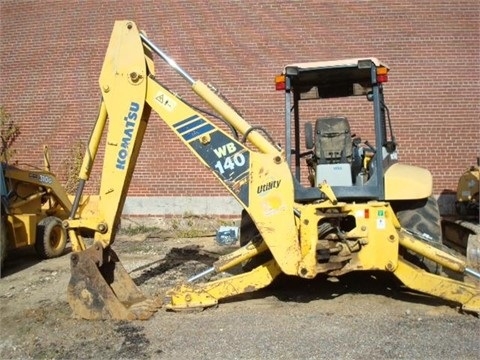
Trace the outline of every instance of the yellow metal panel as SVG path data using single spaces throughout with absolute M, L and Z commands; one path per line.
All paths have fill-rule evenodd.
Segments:
M 318 205 L 307 205 L 305 206 L 297 207 L 301 214 L 300 222 L 300 238 L 302 259 L 299 266 L 299 270 L 303 277 L 312 278 L 316 276 L 317 272 L 316 267 L 317 267 L 316 248 L 318 240 L 318 223 L 322 217 L 318 215 L 317 211 Z
M 41 218 L 37 218 L 37 215 L 33 214 L 21 214 L 17 215 L 7 215 L 7 222 L 10 226 L 8 228 L 8 237 L 10 240 L 9 244 L 9 248 L 19 248 L 25 246 L 32 245 L 35 243 L 36 233 L 36 228 L 37 220 L 41 220 Z
M 65 190 L 57 179 L 54 174 L 46 171 L 33 171 L 20 169 L 10 166 L 8 166 L 5 171 L 6 178 L 15 180 L 13 183 L 15 188 L 15 192 L 22 198 L 26 198 L 31 195 L 40 196 L 41 193 L 40 188 L 48 190 L 52 197 L 56 199 L 59 203 L 66 211 L 70 211 L 72 205 Z M 22 206 L 21 212 L 38 212 L 40 208 L 40 199 L 37 203 L 33 203 L 28 207 Z
M 427 198 L 432 194 L 433 186 L 432 174 L 426 169 L 421 168 L 405 164 L 395 163 L 387 169 L 384 176 L 385 182 L 385 196 L 386 200 L 407 200 Z
M 250 206 L 247 210 L 254 221 L 263 238 L 283 272 L 290 275 L 303 275 L 299 273 L 299 262 L 301 258 L 300 247 L 294 216 L 293 181 L 287 164 L 283 160 L 277 164 L 275 156 L 253 153 L 250 171 Z
M 412 289 L 448 300 L 457 302 L 463 305 L 464 309 L 470 311 L 480 312 L 480 289 L 478 286 L 464 283 L 451 279 L 429 273 L 414 266 L 403 260 L 399 260 L 397 268 L 394 273 L 406 286 Z
M 204 284 L 197 285 L 191 284 L 180 284 L 173 289 L 167 292 L 165 300 L 165 308 L 170 309 L 179 310 L 189 308 L 214 306 L 221 299 L 257 290 L 263 288 L 271 283 L 281 272 L 279 267 L 275 260 L 271 260 L 266 263 L 256 268 L 249 272 L 222 279 Z
M 393 211 L 387 204 L 379 202 L 372 202 L 365 205 L 349 205 L 346 207 L 350 209 L 351 214 L 355 215 L 357 227 L 347 234 L 347 237 L 354 236 L 355 232 L 361 240 L 366 234 L 366 244 L 362 246 L 362 250 L 358 254 L 358 261 L 354 265 L 360 270 L 386 270 L 391 271 L 396 268 L 398 255 L 398 233 L 394 226 L 393 218 L 395 218 Z M 365 210 L 368 210 L 368 219 L 365 215 Z
M 338 218 L 349 219 L 355 227 L 343 234 L 346 241 L 339 241 L 343 246 L 347 245 L 351 254 L 351 258 L 346 265 L 339 270 L 335 270 L 332 274 L 338 275 L 357 270 L 384 270 L 391 271 L 395 270 L 398 254 L 398 233 L 395 227 L 395 216 L 388 204 L 383 202 L 371 202 L 367 204 L 353 204 L 339 203 L 333 206 L 328 200 L 322 203 L 306 205 L 298 208 L 301 212 L 300 229 L 300 236 L 302 255 L 302 260 L 299 271 L 304 273 L 306 277 L 314 277 L 316 273 L 317 258 L 316 247 L 318 240 L 318 224 L 323 221 L 327 221 Z
M 478 167 L 473 167 L 466 171 L 460 178 L 458 182 L 457 191 L 457 201 L 475 201 L 475 195 L 478 202 L 478 194 L 480 190 L 479 186 L 480 176 L 480 172 Z
M 278 150 L 273 154 L 263 154 L 252 151 L 230 135 L 226 133 L 171 93 L 154 80 L 149 78 L 147 90 L 147 101 L 154 110 L 160 117 L 203 164 L 211 171 L 242 205 L 250 215 L 279 265 L 284 272 L 291 275 L 297 275 L 300 256 L 300 251 L 293 212 L 293 183 L 289 168 Z
M 117 223 L 119 221 L 138 154 L 145 130 L 150 110 L 145 101 L 147 71 L 144 51 L 137 27 L 133 22 L 125 21 L 116 21 L 106 54 L 99 81 L 109 120 L 101 183 L 98 206 L 99 218 L 103 220 L 101 226 L 107 229 L 105 233 L 95 233 L 95 239 L 102 241 L 105 247 L 112 241 Z

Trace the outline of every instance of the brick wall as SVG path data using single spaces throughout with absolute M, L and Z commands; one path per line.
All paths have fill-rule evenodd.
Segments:
M 278 142 L 283 142 L 283 95 L 274 91 L 273 78 L 288 63 L 375 55 L 391 67 L 386 94 L 403 162 L 428 168 L 434 175 L 436 195 L 454 190 L 459 176 L 479 156 L 480 44 L 479 24 L 480 6 L 478 1 L 343 1 L 168 1 L 39 1 L 1 0 L 0 5 L 1 26 L 0 57 L 1 73 L 0 104 L 4 105 L 21 129 L 21 135 L 16 144 L 18 162 L 42 166 L 42 144 L 47 144 L 51 147 L 53 171 L 61 178 L 65 176 L 63 163 L 74 143 L 87 140 L 97 114 L 100 97 L 98 78 L 114 21 L 118 19 L 133 19 L 152 40 L 194 77 L 213 84 L 222 91 L 250 123 L 265 126 Z M 141 196 L 200 196 L 227 195 L 227 193 L 170 132 L 157 116 L 153 113 L 128 195 Z M 339 112 L 351 118 L 353 130 L 364 139 L 372 139 L 371 121 L 359 105 L 353 104 Z M 157 78 L 190 100 L 196 99 L 182 79 L 156 59 Z M 339 113 L 334 102 L 306 113 L 311 121 L 318 115 Z M 98 165 L 89 190 L 98 187 Z

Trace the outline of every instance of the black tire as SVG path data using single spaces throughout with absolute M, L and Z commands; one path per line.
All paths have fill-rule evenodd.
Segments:
M 455 206 L 457 215 L 462 218 L 467 216 L 468 214 L 468 212 L 466 203 L 462 202 L 456 202 Z
M 7 236 L 6 221 L 6 217 L 2 215 L 1 219 L 0 228 L 0 278 L 1 276 L 1 269 L 2 271 L 4 265 L 4 261 L 6 257 L 7 251 Z
M 35 246 L 36 251 L 41 258 L 46 259 L 57 257 L 62 255 L 65 249 L 67 241 L 67 234 L 66 229 L 62 226 L 62 222 L 59 218 L 52 216 L 45 218 L 38 223 L 37 228 L 37 232 Z
M 407 230 L 417 235 L 418 239 L 438 248 L 442 248 L 442 240 L 441 219 L 438 204 L 435 197 L 431 196 L 427 198 L 419 200 L 414 200 L 398 201 L 392 202 L 392 207 L 402 227 Z M 441 273 L 441 266 L 434 262 L 410 251 L 404 251 L 402 255 L 407 260 L 415 264 L 432 273 L 437 274 Z
M 241 246 L 246 245 L 250 241 L 263 241 L 259 231 L 248 213 L 243 209 L 242 214 L 240 228 L 240 237 L 239 241 Z M 244 272 L 248 272 L 270 260 L 273 258 L 272 253 L 268 250 L 252 258 L 247 260 L 242 263 L 242 268 Z

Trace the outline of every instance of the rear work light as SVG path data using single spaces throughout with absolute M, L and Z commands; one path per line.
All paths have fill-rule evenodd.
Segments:
M 376 71 L 377 77 L 377 82 L 380 83 L 384 83 L 388 81 L 388 68 L 387 68 L 383 66 L 379 66 Z
M 285 75 L 278 75 L 276 76 L 275 77 L 275 89 L 278 90 L 276 91 L 285 90 L 286 86 L 285 85 Z

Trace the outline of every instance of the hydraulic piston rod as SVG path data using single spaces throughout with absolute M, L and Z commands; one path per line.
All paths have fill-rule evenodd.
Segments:
M 243 135 L 248 134 L 248 140 L 254 145 L 263 153 L 268 154 L 279 155 L 280 153 L 276 146 L 268 141 L 261 135 L 257 132 L 251 131 L 252 126 L 248 123 L 220 97 L 208 86 L 199 80 L 195 80 L 172 59 L 159 48 L 143 34 L 140 33 L 141 40 L 154 52 L 158 55 L 179 74 L 192 86 L 192 90 L 196 93 L 203 99 L 236 129 Z

